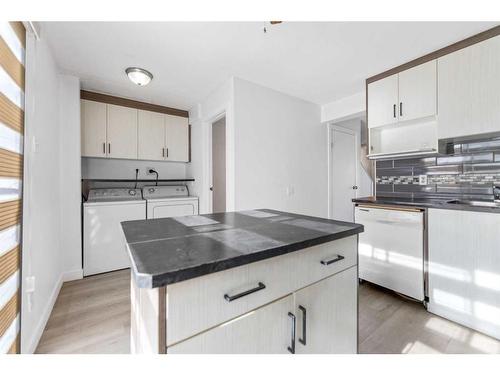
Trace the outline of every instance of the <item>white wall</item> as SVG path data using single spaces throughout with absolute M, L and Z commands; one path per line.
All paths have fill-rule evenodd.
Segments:
M 322 105 L 321 110 L 321 122 L 340 121 L 355 118 L 365 113 L 366 105 L 366 99 L 365 92 L 363 91 L 347 97 Z
M 80 140 L 80 83 L 77 77 L 61 75 L 59 81 L 60 137 L 60 185 L 61 193 L 60 197 L 61 211 L 60 215 L 61 219 L 61 253 L 63 277 L 64 281 L 76 279 L 83 277 L 82 265 L 81 242 L 81 199 Z
M 237 210 L 261 208 L 269 208 L 324 217 L 328 215 L 328 177 L 327 129 L 320 121 L 320 106 L 241 79 L 234 78 L 235 172 L 235 206 Z
M 154 161 L 131 160 L 115 159 L 91 158 L 81 158 L 81 174 L 82 178 L 106 179 L 135 179 L 135 168 L 139 169 L 138 179 L 142 179 L 155 178 L 155 175 L 148 175 L 146 171 L 151 168 L 155 169 L 159 175 L 159 179 L 181 179 L 187 177 L 186 173 L 187 163 L 174 162 Z M 77 161 L 80 163 L 80 156 Z
M 47 45 L 43 39 L 35 42 L 34 37 L 28 36 L 26 52 L 26 97 L 25 158 L 23 224 L 23 258 L 22 271 L 23 279 L 21 339 L 23 353 L 29 353 L 34 351 L 53 306 L 62 281 L 61 232 L 61 215 L 63 211 L 61 197 L 61 146 L 62 136 L 60 124 L 59 97 L 60 90 L 58 70 Z M 35 292 L 27 293 L 26 277 L 35 277 Z

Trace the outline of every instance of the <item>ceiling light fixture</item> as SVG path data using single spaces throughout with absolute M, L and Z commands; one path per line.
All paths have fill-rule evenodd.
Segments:
M 153 75 L 148 71 L 144 69 L 136 67 L 130 67 L 125 70 L 125 71 L 129 79 L 134 83 L 140 86 L 144 86 L 148 84 L 153 78 Z

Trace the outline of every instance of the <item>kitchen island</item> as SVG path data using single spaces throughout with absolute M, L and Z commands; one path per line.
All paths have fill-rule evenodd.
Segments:
M 131 353 L 357 353 L 357 236 L 364 230 L 361 225 L 264 209 L 256 210 L 149 220 L 127 221 L 122 224 L 127 249 L 132 262 L 131 295 Z

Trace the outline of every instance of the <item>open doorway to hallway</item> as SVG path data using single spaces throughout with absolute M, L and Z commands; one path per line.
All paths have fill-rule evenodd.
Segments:
M 212 182 L 211 188 L 212 202 L 212 212 L 226 212 L 226 118 L 225 116 L 212 123 L 212 146 L 211 158 Z

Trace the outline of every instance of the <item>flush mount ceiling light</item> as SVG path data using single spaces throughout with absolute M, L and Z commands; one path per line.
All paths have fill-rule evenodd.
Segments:
M 140 86 L 144 86 L 148 84 L 153 78 L 153 75 L 148 71 L 144 69 L 135 67 L 130 67 L 125 70 L 125 71 L 129 79 L 134 83 Z

